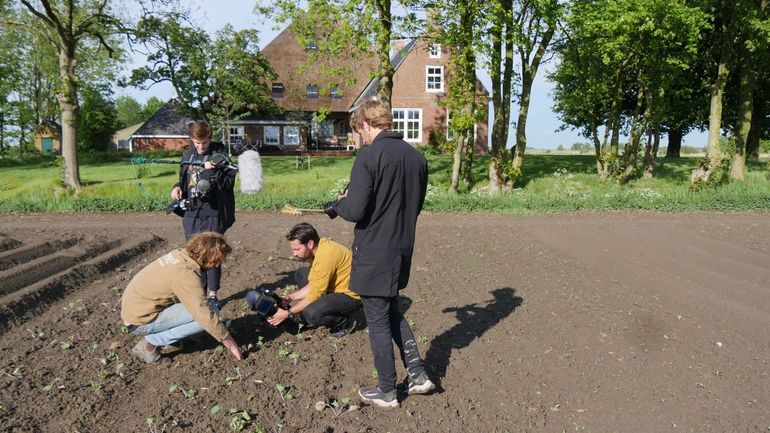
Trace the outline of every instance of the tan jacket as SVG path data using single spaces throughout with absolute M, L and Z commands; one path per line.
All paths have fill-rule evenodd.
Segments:
M 198 324 L 199 324 L 213 337 L 220 342 L 229 335 L 225 327 L 208 307 L 202 284 L 200 267 L 183 248 L 164 255 L 147 266 L 134 276 L 123 293 L 122 300 L 121 317 L 126 324 L 141 325 L 154 321 L 162 310 L 180 301 Z

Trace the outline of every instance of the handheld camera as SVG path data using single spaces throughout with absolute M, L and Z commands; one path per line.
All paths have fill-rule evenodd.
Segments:
M 246 296 L 246 301 L 252 311 L 254 311 L 259 315 L 264 318 L 274 315 L 278 309 L 286 307 L 284 300 L 272 291 L 263 287 L 262 287 L 249 291 Z

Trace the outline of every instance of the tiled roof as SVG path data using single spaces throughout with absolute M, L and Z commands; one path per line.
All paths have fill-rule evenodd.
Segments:
M 193 121 L 183 110 L 180 101 L 176 99 L 172 99 L 162 107 L 133 134 L 135 136 L 188 136 L 190 125 Z

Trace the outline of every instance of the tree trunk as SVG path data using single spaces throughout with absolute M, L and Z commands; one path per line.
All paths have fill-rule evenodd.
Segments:
M 4 112 L 0 111 L 0 156 L 4 155 L 5 153 L 5 114 Z
M 711 89 L 708 140 L 707 149 L 708 167 L 699 167 L 694 170 L 691 175 L 691 185 L 701 181 L 707 181 L 719 166 L 723 157 L 720 147 L 720 138 L 724 88 L 730 73 L 728 62 L 729 58 L 729 34 L 726 25 L 722 30 L 722 44 L 720 58 L 717 69 L 717 74 Z
M 633 115 L 629 139 L 624 151 L 624 160 L 625 168 L 623 173 L 620 178 L 620 183 L 626 183 L 632 176 L 637 164 L 637 153 L 641 135 L 644 128 L 642 119 L 639 118 L 642 116 L 642 109 L 645 93 L 644 87 L 640 87 L 639 93 L 637 97 L 637 103 Z
M 741 45 L 740 78 L 738 119 L 736 124 L 734 133 L 736 141 L 736 151 L 732 159 L 730 167 L 730 179 L 735 180 L 743 180 L 745 176 L 745 168 L 747 141 L 751 126 L 751 118 L 753 110 L 754 74 L 751 58 L 744 45 Z
M 602 145 L 599 139 L 596 124 L 594 121 L 591 125 L 592 131 L 592 137 L 594 145 L 595 150 L 596 162 L 597 174 L 599 175 L 600 179 L 604 180 L 607 178 L 607 174 L 603 167 L 602 154 Z
M 503 165 L 507 163 L 507 145 L 510 117 L 510 108 L 513 67 L 513 42 L 510 34 L 512 30 L 510 9 L 512 8 L 512 2 L 502 2 L 503 9 L 507 11 L 504 16 L 509 18 L 497 24 L 492 30 L 493 52 L 491 63 L 491 73 L 494 116 L 492 128 L 492 149 L 489 169 L 490 185 L 490 193 L 496 193 L 508 187 Z
M 453 153 L 453 161 L 451 178 L 451 182 L 449 192 L 453 193 L 457 193 L 458 188 L 460 179 L 462 156 L 463 158 L 465 144 L 467 140 L 467 138 L 461 135 L 460 140 Z
M 392 89 L 393 83 L 392 79 L 394 71 L 390 58 L 391 30 L 392 29 L 391 12 L 391 0 L 376 0 L 375 5 L 378 11 L 379 30 L 376 38 L 376 42 L 378 47 L 379 62 L 378 81 L 379 85 L 377 95 L 378 100 L 386 105 L 390 111 L 391 105 Z
M 668 133 L 668 142 L 666 154 L 666 158 L 678 158 L 680 157 L 682 141 L 683 137 L 683 131 L 680 129 L 671 129 Z
M 64 168 L 63 179 L 65 186 L 76 191 L 81 189 L 76 143 L 76 129 L 79 108 L 77 98 L 77 80 L 75 73 L 76 61 L 74 57 L 74 44 L 63 43 L 59 53 L 59 70 L 62 81 L 61 92 L 57 96 L 62 113 L 62 139 L 61 143 L 64 162 Z
M 513 162 L 514 171 L 520 171 L 522 166 L 527 143 L 526 132 L 526 127 L 533 83 L 543 57 L 549 45 L 554 33 L 554 29 L 548 29 L 542 36 L 540 40 L 536 51 L 530 63 L 529 58 L 528 46 L 525 44 L 519 46 L 520 55 L 522 63 L 522 80 L 521 95 L 519 103 L 519 113 L 516 127 L 516 144 Z
M 645 157 L 643 177 L 646 178 L 652 178 L 657 159 L 657 154 L 659 149 L 660 139 L 660 125 L 655 125 L 652 132 L 652 144 L 648 143 L 648 148 L 646 152 Z
M 759 99 L 754 101 L 751 122 L 751 127 L 748 136 L 746 146 L 746 156 L 747 160 L 757 161 L 759 157 L 760 139 L 761 133 L 764 127 L 764 112 L 763 108 L 766 101 Z

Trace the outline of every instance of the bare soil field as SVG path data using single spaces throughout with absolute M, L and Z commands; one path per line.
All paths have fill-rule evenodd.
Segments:
M 326 329 L 300 330 L 274 329 L 261 323 L 242 300 L 248 289 L 261 285 L 279 289 L 291 284 L 291 272 L 303 264 L 292 260 L 283 236 L 294 223 L 308 221 L 323 235 L 351 245 L 354 225 L 317 214 L 301 216 L 241 212 L 227 236 L 235 248 L 223 271 L 223 314 L 246 357 L 237 363 L 207 335 L 167 351 L 173 362 L 167 365 L 144 365 L 129 353 L 137 338 L 120 330 L 119 300 L 128 280 L 147 263 L 184 242 L 179 218 L 160 214 L 0 214 L 0 431 L 12 432 L 524 432 L 769 432 L 770 424 L 770 214 L 588 214 L 526 217 L 478 214 L 425 214 L 420 217 L 410 286 L 402 292 L 402 304 L 438 391 L 428 396 L 401 396 L 401 409 L 385 411 L 358 403 L 356 389 L 375 382 L 365 324 L 338 342 L 330 340 Z

